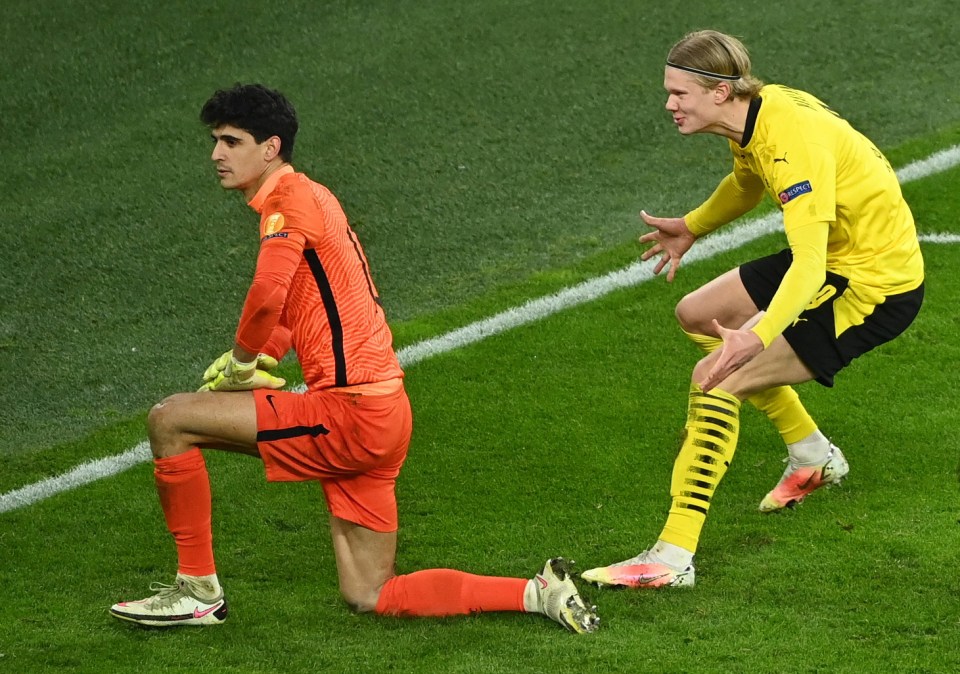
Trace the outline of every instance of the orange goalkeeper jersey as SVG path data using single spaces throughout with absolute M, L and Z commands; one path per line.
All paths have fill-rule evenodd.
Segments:
M 250 353 L 262 352 L 267 344 L 271 355 L 281 357 L 292 343 L 302 368 L 305 383 L 310 390 L 375 383 L 404 376 L 392 346 L 392 337 L 372 279 L 365 254 L 336 197 L 325 187 L 286 165 L 272 174 L 248 204 L 260 214 L 260 248 L 255 275 L 244 305 L 235 341 Z

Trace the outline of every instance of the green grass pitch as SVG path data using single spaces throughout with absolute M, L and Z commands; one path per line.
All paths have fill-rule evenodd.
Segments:
M 846 6 L 827 0 L 782 7 L 755 0 L 731 4 L 674 5 L 640 1 L 322 2 L 9 2 L 0 25 L 4 179 L 0 224 L 0 495 L 142 443 L 146 410 L 164 394 L 196 388 L 200 371 L 230 343 L 255 255 L 254 216 L 234 194 L 223 194 L 210 171 L 208 139 L 196 113 L 213 88 L 256 79 L 286 91 L 303 120 L 294 163 L 337 193 L 366 248 L 400 348 L 628 265 L 638 257 L 639 209 L 674 215 L 700 202 L 729 167 L 725 148 L 716 138 L 678 138 L 663 110 L 662 61 L 668 47 L 688 30 L 712 26 L 743 37 L 761 78 L 812 90 L 875 140 L 897 167 L 960 143 L 960 122 L 953 99 L 959 62 L 950 0 Z M 509 613 L 445 620 L 393 620 L 350 614 L 339 598 L 321 494 L 316 484 L 266 484 L 257 462 L 209 452 L 218 565 L 233 611 L 223 627 L 165 632 L 131 628 L 108 617 L 107 606 L 169 579 L 176 563 L 147 464 L 0 515 L 0 671 L 431 672 L 938 672 L 960 670 L 957 562 L 958 541 L 956 380 L 960 245 L 924 242 L 929 287 L 923 312 L 907 334 L 851 365 L 831 392 L 808 384 L 800 392 L 818 422 L 852 461 L 849 481 L 780 516 L 760 516 L 755 507 L 782 471 L 780 439 L 764 418 L 746 409 L 738 454 L 716 497 L 698 555 L 698 585 L 692 591 L 637 593 L 582 589 L 601 608 L 602 630 L 588 638 L 574 638 L 546 619 Z M 631 556 L 656 537 L 668 506 L 669 477 L 695 352 L 675 326 L 672 309 L 681 296 L 734 264 L 783 246 L 778 234 L 682 269 L 674 285 L 654 280 L 408 367 L 407 382 L 415 413 L 414 442 L 398 488 L 401 520 L 398 572 L 445 565 L 483 574 L 531 576 L 549 555 L 565 555 L 586 568 Z M 905 185 L 921 233 L 958 234 L 960 168 Z

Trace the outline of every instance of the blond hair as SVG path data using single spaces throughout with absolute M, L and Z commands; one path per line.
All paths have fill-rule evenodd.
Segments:
M 750 99 L 756 96 L 764 83 L 751 74 L 751 61 L 747 49 L 737 38 L 714 30 L 703 30 L 687 34 L 671 48 L 667 58 L 667 65 L 692 73 L 699 85 L 707 89 L 713 89 L 722 81 L 729 82 L 733 97 Z

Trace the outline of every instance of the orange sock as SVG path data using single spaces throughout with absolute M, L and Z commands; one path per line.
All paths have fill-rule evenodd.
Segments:
M 406 617 L 438 617 L 496 611 L 524 611 L 523 595 L 528 581 L 524 579 L 475 575 L 451 569 L 430 569 L 393 577 L 383 585 L 375 611 L 379 614 Z
M 180 573 L 193 576 L 204 576 L 216 573 L 212 544 L 211 513 L 212 509 L 209 479 L 203 456 L 199 448 L 194 448 L 179 455 L 156 459 L 154 472 L 157 491 L 168 527 L 175 540 L 178 553 L 178 569 Z

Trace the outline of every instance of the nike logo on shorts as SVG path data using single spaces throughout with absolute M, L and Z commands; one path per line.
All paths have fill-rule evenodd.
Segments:
M 273 401 L 275 396 L 269 393 L 265 398 L 266 402 L 270 405 L 274 412 L 275 416 L 280 417 L 276 409 Z

